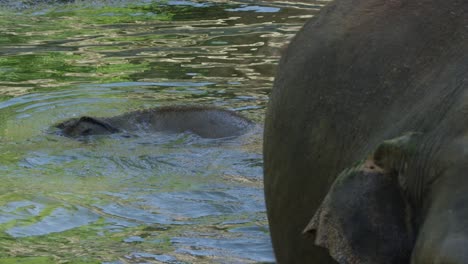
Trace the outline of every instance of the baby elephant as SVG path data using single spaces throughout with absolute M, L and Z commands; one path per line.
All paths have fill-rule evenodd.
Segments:
M 104 118 L 96 118 L 87 116 L 70 119 L 55 126 L 60 129 L 62 135 L 74 138 L 91 135 L 102 135 L 123 132 L 152 132 L 161 131 L 179 133 L 188 131 L 204 138 L 220 138 L 238 136 L 246 132 L 254 123 L 233 111 L 213 107 L 197 106 L 167 106 L 135 111 L 112 117 Z

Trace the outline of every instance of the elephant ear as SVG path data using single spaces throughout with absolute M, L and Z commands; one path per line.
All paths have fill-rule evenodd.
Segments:
M 315 244 L 328 249 L 330 254 L 338 263 L 357 264 L 370 263 L 374 264 L 387 263 L 409 263 L 410 253 L 412 246 L 412 237 L 407 215 L 407 205 L 400 189 L 397 176 L 383 169 L 375 164 L 372 157 L 360 165 L 342 172 L 337 178 L 321 205 L 303 232 L 307 235 L 315 235 Z
M 82 116 L 77 122 L 76 126 L 83 125 L 99 127 L 99 128 L 104 130 L 110 133 L 116 133 L 120 130 L 111 125 L 109 123 L 99 119 L 91 117 L 86 116 Z
M 119 130 L 107 122 L 93 117 L 84 116 L 78 119 L 73 119 L 69 120 L 55 126 L 60 129 L 62 135 L 70 137 L 78 137 L 91 135 L 108 134 L 115 133 L 119 132 Z

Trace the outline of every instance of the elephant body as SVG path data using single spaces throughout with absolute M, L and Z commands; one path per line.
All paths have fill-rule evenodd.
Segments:
M 468 2 L 461 0 L 335 0 L 308 22 L 290 43 L 280 62 L 265 121 L 264 147 L 265 191 L 268 216 L 273 244 L 278 263 L 403 263 L 402 259 L 415 264 L 438 263 L 468 263 L 468 186 Z M 377 223 L 382 228 L 396 225 L 399 234 L 409 239 L 393 240 L 392 254 L 402 254 L 390 262 L 365 254 L 372 251 L 369 247 L 383 247 L 382 241 L 347 222 L 364 223 L 363 213 L 379 205 L 403 203 L 410 209 L 403 208 L 397 212 L 401 217 L 380 217 L 387 212 L 375 209 L 375 219 L 384 219 Z M 387 186 L 384 180 L 362 186 L 368 190 L 355 192 L 336 177 L 367 160 L 377 165 L 384 173 L 359 172 L 356 177 L 346 176 L 347 181 L 358 187 L 368 175 L 397 178 L 397 186 L 403 195 L 403 200 L 395 196 L 393 189 L 387 189 L 377 202 L 348 202 L 353 206 L 361 205 L 367 208 L 353 211 L 353 218 L 338 209 L 347 206 L 336 202 L 341 195 L 352 199 L 375 193 L 376 186 Z M 418 139 L 411 151 L 389 151 L 384 142 L 400 137 L 408 132 L 417 133 Z M 360 244 L 367 248 L 355 247 L 354 236 L 370 239 L 370 243 Z M 331 230 L 342 229 L 336 238 L 324 240 Z M 342 223 L 331 222 L 339 217 L 350 217 Z M 403 225 L 400 218 L 408 219 Z M 346 252 L 345 244 L 350 246 Z
M 105 134 L 109 134 L 123 132 L 166 132 L 175 133 L 190 132 L 204 138 L 220 138 L 238 136 L 246 132 L 247 129 L 253 125 L 251 121 L 233 111 L 213 107 L 193 106 L 168 106 L 130 112 L 118 116 L 103 118 L 85 117 L 70 119 L 55 126 L 60 129 L 62 135 L 75 138 L 83 136 Z

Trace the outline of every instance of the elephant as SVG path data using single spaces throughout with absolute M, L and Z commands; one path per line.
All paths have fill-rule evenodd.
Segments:
M 204 106 L 164 106 L 125 113 L 121 115 L 104 118 L 98 118 L 86 116 L 70 119 L 54 126 L 59 129 L 61 135 L 73 138 L 76 138 L 93 135 L 104 135 L 123 132 L 133 132 L 137 131 L 148 132 L 156 132 L 156 131 L 177 133 L 190 132 L 195 134 L 203 138 L 222 138 L 239 136 L 244 133 L 253 126 L 253 122 L 239 114 L 233 111 L 220 108 Z
M 264 132 L 264 184 L 268 218 L 274 251 L 278 263 L 411 263 L 415 264 L 442 263 L 460 264 L 468 262 L 468 102 L 468 2 L 462 0 L 336 0 L 322 9 L 318 15 L 310 19 L 294 37 L 281 57 L 266 113 Z

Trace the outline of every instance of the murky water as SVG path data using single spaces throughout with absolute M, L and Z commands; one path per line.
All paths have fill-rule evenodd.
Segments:
M 28 2 L 0 2 L 7 6 L 0 9 L 0 263 L 92 263 L 241 263 L 274 262 L 266 220 L 262 184 L 261 128 L 239 138 L 210 140 L 190 134 L 141 134 L 136 137 L 98 136 L 85 141 L 76 141 L 50 133 L 51 126 L 66 119 L 83 115 L 96 116 L 111 116 L 137 109 L 176 104 L 193 104 L 214 105 L 235 110 L 262 125 L 264 111 L 281 48 L 321 5 L 301 3 L 294 5 L 274 3 L 245 4 L 239 3 L 172 1 L 157 2 L 151 1 L 84 1 L 76 3 L 32 5 Z

